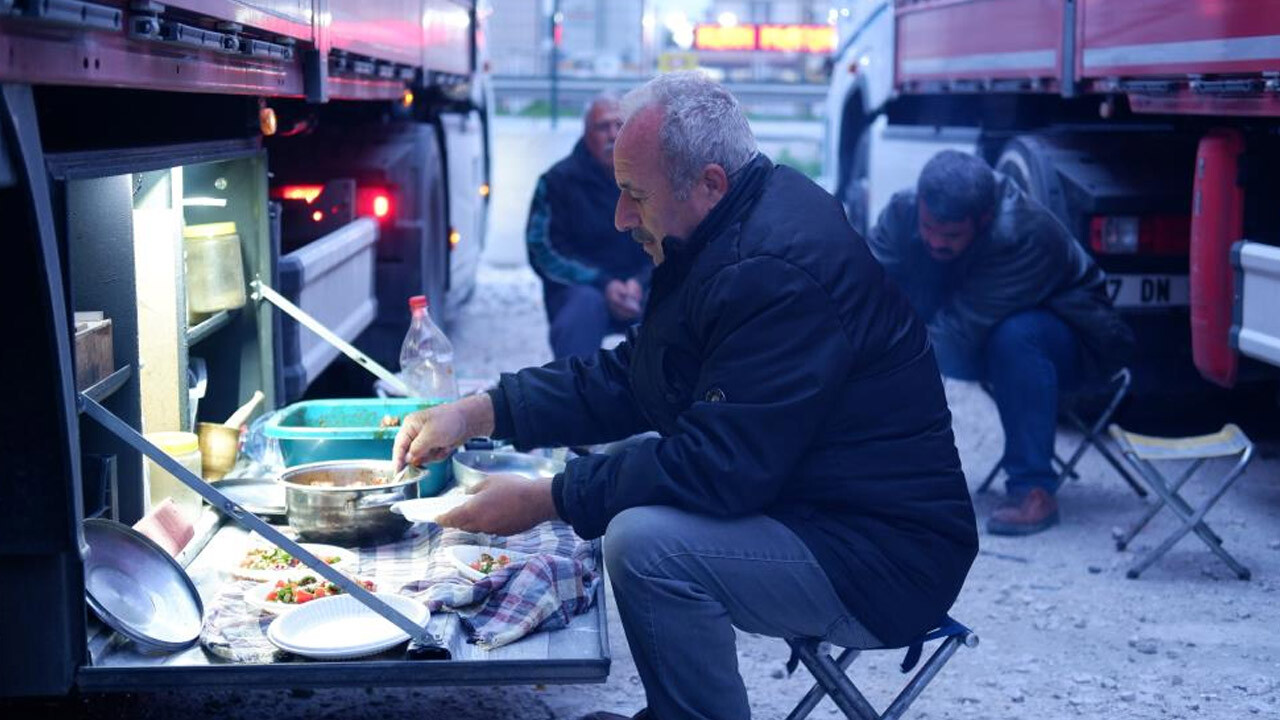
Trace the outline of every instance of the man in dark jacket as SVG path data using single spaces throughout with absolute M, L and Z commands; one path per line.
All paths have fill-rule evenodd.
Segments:
M 621 124 L 617 99 L 604 94 L 593 101 L 584 119 L 584 132 L 571 153 L 540 177 L 532 200 L 526 228 L 526 246 L 530 264 L 543 282 L 544 300 L 550 327 L 550 342 L 555 358 L 590 355 L 599 349 L 606 333 L 623 331 L 639 319 L 650 266 L 644 253 L 622 232 L 613 227 L 613 211 L 620 193 L 613 179 L 613 147 Z
M 439 522 L 472 531 L 514 533 L 546 520 L 563 519 L 585 538 L 604 536 L 605 564 L 650 706 L 643 718 L 748 718 L 746 690 L 736 670 L 734 628 L 781 637 L 824 637 L 839 645 L 865 647 L 905 645 L 939 622 L 955 599 L 978 548 L 974 518 L 958 459 L 943 390 L 925 329 L 845 220 L 839 203 L 803 176 L 760 155 L 744 115 L 731 94 L 696 72 L 659 76 L 623 100 L 625 122 L 616 147 L 617 226 L 629 230 L 657 265 L 644 321 L 619 348 L 505 375 L 494 392 L 408 416 L 395 444 L 396 464 L 440 459 L 472 434 L 511 438 L 518 447 L 599 443 L 654 429 L 660 434 L 612 455 L 577 458 L 550 482 L 496 476 Z
M 896 193 L 867 239 L 872 251 L 927 324 L 942 372 L 949 377 L 988 383 L 997 404 L 1006 440 L 1002 464 L 1007 474 L 1007 499 L 992 513 L 987 529 L 994 534 L 1021 535 L 1039 532 L 1057 523 L 1056 476 L 1051 465 L 1060 392 L 1122 365 L 1133 346 L 1133 335 L 1106 298 L 1104 274 L 1051 212 L 1027 196 L 1010 178 L 994 173 L 982 159 L 957 151 L 942 151 L 925 165 L 916 189 Z

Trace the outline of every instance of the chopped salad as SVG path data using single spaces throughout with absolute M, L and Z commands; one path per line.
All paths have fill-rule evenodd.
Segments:
M 488 553 L 481 553 L 478 559 L 468 564 L 471 568 L 485 575 L 489 574 L 510 564 L 511 560 L 509 556 L 505 554 L 499 554 L 496 558 L 492 555 Z
M 301 561 L 282 549 L 274 548 L 256 548 L 249 550 L 245 557 L 240 564 L 241 568 L 258 571 L 280 571 L 293 569 L 300 565 Z M 321 556 L 322 560 L 331 566 L 341 562 L 343 558 L 336 556 Z
M 275 587 L 268 592 L 265 599 L 270 602 L 299 605 L 319 598 L 342 594 L 342 588 L 334 583 L 321 580 L 310 574 L 297 580 L 281 580 L 276 582 Z M 376 585 L 370 580 L 359 580 L 360 584 L 370 591 L 376 591 Z

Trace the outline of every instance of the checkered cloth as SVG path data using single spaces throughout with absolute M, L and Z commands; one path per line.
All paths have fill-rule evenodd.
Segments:
M 358 562 L 355 575 L 373 581 L 380 592 L 396 592 L 420 599 L 433 612 L 457 612 L 468 640 L 487 650 L 511 643 L 535 631 L 565 628 L 572 616 L 590 609 L 600 577 L 596 566 L 594 545 L 577 537 L 566 523 L 552 521 L 511 537 L 467 533 L 430 524 L 416 525 L 405 539 L 391 544 L 357 550 Z M 221 587 L 207 606 L 201 640 L 203 646 L 218 657 L 239 662 L 270 662 L 282 659 L 280 651 L 266 639 L 266 630 L 274 616 L 260 612 L 245 602 L 242 594 L 257 583 L 250 581 L 232 581 Z M 464 578 L 443 549 L 454 545 L 477 545 L 503 548 L 529 555 L 474 582 Z

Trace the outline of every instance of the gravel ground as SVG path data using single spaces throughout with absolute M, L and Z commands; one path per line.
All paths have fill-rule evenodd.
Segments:
M 1175 526 L 1160 515 L 1129 552 L 1116 552 L 1110 534 L 1138 519 L 1145 506 L 1093 452 L 1080 465 L 1081 479 L 1061 491 L 1063 525 L 1033 538 L 1012 539 L 981 535 L 982 549 L 953 613 L 982 638 L 977 649 L 962 649 L 914 706 L 916 718 L 1280 718 L 1280 471 L 1280 446 L 1273 437 L 1261 443 L 1259 458 L 1208 518 L 1231 552 L 1253 571 L 1253 581 L 1239 582 L 1197 539 L 1185 539 L 1139 580 L 1125 579 L 1126 566 Z M 573 718 L 597 708 L 630 713 L 643 706 L 643 692 L 610 599 L 613 664 L 607 684 L 583 686 L 348 690 L 312 692 L 164 692 L 139 696 L 89 698 L 53 705 L 0 703 L 5 717 L 55 716 L 255 719 L 284 712 L 293 717 L 484 720 L 495 718 Z M 537 278 L 523 264 L 517 238 L 533 179 L 526 172 L 504 185 L 501 173 L 525 153 L 559 154 L 572 143 L 572 127 L 542 143 L 499 132 L 499 178 L 494 233 L 475 295 L 448 330 L 456 345 L 459 376 L 477 382 L 550 358 Z M 788 650 L 780 640 L 741 634 L 738 659 L 757 718 L 782 718 L 809 687 L 803 671 L 788 679 L 782 669 Z M 974 488 L 999 456 L 1002 437 L 992 402 L 973 385 L 947 382 L 963 464 Z M 854 680 L 882 708 L 903 684 L 897 652 L 868 653 L 853 669 Z M 985 517 L 998 497 L 977 496 L 979 518 Z M 825 700 L 813 717 L 839 717 L 834 705 Z M 1193 499 L 1204 495 L 1204 482 L 1187 492 Z M 1202 408 L 1186 407 L 1180 413 L 1197 416 Z M 1060 436 L 1062 450 L 1075 438 Z

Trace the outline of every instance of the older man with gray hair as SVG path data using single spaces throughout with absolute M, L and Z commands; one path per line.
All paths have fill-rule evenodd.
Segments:
M 840 204 L 806 178 L 761 156 L 742 109 L 725 89 L 695 72 L 658 77 L 623 99 L 623 124 L 615 150 L 615 178 L 622 192 L 614 217 L 655 262 L 651 299 L 643 321 L 620 346 L 592 357 L 504 375 L 496 390 L 408 416 L 394 446 L 396 465 L 440 460 L 472 434 L 511 438 L 518 448 L 607 442 L 652 429 L 659 434 L 611 455 L 578 457 L 551 481 L 495 476 L 439 522 L 466 530 L 508 535 L 550 520 L 565 520 L 584 538 L 604 537 L 606 566 L 649 705 L 635 718 L 749 718 L 748 694 L 736 666 L 735 629 L 781 637 L 819 637 L 850 647 L 903 646 L 940 622 L 955 599 L 977 550 L 975 520 L 956 451 L 942 385 L 924 327 L 846 222 Z
M 543 296 L 549 324 L 549 340 L 555 358 L 590 355 L 600 348 L 603 339 L 609 332 L 620 333 L 639 320 L 650 269 L 645 256 L 628 238 L 614 227 L 612 215 L 619 193 L 613 179 L 613 150 L 621 122 L 617 97 L 607 92 L 593 98 L 584 117 L 583 134 L 568 157 L 562 159 L 538 179 L 526 224 L 526 247 L 530 264 L 543 283 Z

